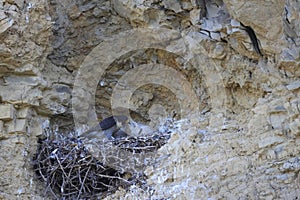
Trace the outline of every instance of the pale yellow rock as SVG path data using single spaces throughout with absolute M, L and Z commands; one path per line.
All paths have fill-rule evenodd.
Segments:
M 8 134 L 19 133 L 26 133 L 27 129 L 27 124 L 28 120 L 26 119 L 16 119 L 16 120 L 8 122 L 5 124 L 7 127 L 7 132 Z
M 26 84 L 22 85 L 18 84 L 8 84 L 10 85 L 2 86 L 1 89 L 1 96 L 3 101 L 9 102 L 13 104 L 20 104 L 35 105 L 39 105 L 39 99 L 42 98 L 42 91 L 37 88 L 31 86 Z
M 8 18 L 4 18 L 6 19 L 2 19 L 0 22 L 0 34 L 4 32 L 13 25 L 14 21 L 15 20 Z
M 259 148 L 263 148 L 277 144 L 279 144 L 283 142 L 284 140 L 284 138 L 282 137 L 274 136 L 270 136 L 268 137 L 261 137 L 261 138 L 258 144 Z
M 15 116 L 19 119 L 22 119 L 31 118 L 31 112 L 32 112 L 30 107 L 23 107 L 25 108 L 21 108 L 17 110 L 17 115 Z
M 253 1 L 248 1 L 244 0 L 240 1 L 234 0 L 235 1 L 227 0 L 223 0 L 229 12 L 234 19 L 240 21 L 244 24 L 253 28 L 258 38 L 261 42 L 263 49 L 264 49 L 273 53 L 280 53 L 280 48 L 277 43 L 279 43 L 284 46 L 284 42 L 281 38 L 283 31 L 283 23 L 278 24 L 278 22 L 282 20 L 282 15 L 284 11 L 284 1 L 279 0 L 267 1 L 261 1 L 257 0 Z
M 15 110 L 12 104 L 1 104 L 0 107 L 0 120 L 10 120 L 14 119 L 15 111 Z
M 34 136 L 41 136 L 43 134 L 44 128 L 47 128 L 47 126 L 44 126 L 44 122 L 48 120 L 48 118 L 46 117 L 32 117 L 30 120 L 30 124 L 29 128 L 28 133 Z
M 300 135 L 300 119 L 298 119 L 300 118 L 296 119 L 290 124 L 290 128 L 292 132 L 293 135 L 298 136 Z

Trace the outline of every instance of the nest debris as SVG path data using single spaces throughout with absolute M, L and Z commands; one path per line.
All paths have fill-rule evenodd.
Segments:
M 132 185 L 138 185 L 142 186 L 146 184 L 145 179 L 145 174 L 126 170 L 121 170 L 105 164 L 101 159 L 97 159 L 94 155 L 90 153 L 82 138 L 77 137 L 75 133 L 63 134 L 56 133 L 47 134 L 47 137 L 40 139 L 37 151 L 33 159 L 33 167 L 38 179 L 45 183 L 45 194 L 51 193 L 55 199 L 100 199 L 114 192 L 120 188 L 127 188 Z M 113 140 L 110 144 L 115 146 L 123 151 L 130 152 L 133 156 L 142 152 L 154 152 L 167 142 L 170 137 L 170 133 L 160 135 L 154 135 L 147 138 L 143 137 L 130 137 Z M 103 146 L 100 148 L 105 148 L 108 146 Z

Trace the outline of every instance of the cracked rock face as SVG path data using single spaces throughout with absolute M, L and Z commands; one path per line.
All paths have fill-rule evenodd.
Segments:
M 124 1 L 120 0 L 64 1 L 38 1 L 0 0 L 0 188 L 0 199 L 40 199 L 44 197 L 42 185 L 35 180 L 29 160 L 35 152 L 38 138 L 45 128 L 56 128 L 61 132 L 76 129 L 79 133 L 90 127 L 93 121 L 99 121 L 111 115 L 115 108 L 114 102 L 128 109 L 132 120 L 155 128 L 163 118 L 174 118 L 177 125 L 170 129 L 172 133 L 169 142 L 158 151 L 164 157 L 144 172 L 147 177 L 148 189 L 133 186 L 126 191 L 121 188 L 106 199 L 125 199 L 138 197 L 142 199 L 293 199 L 299 198 L 300 119 L 300 66 L 299 62 L 300 40 L 300 6 L 297 0 L 244 1 L 214 0 L 210 1 L 194 0 L 173 1 L 147 0 Z

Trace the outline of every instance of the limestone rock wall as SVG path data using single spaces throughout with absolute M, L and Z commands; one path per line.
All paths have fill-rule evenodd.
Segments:
M 171 139 L 158 153 L 169 156 L 146 171 L 151 191 L 133 187 L 128 191 L 120 190 L 106 199 L 262 199 L 300 199 L 300 193 L 300 34 L 300 5 L 297 0 L 243 1 L 216 0 L 206 1 L 207 16 L 199 21 L 199 12 L 203 9 L 196 0 L 173 1 L 141 0 L 137 1 L 111 0 L 74 1 L 0 0 L 0 164 L 0 199 L 44 199 L 43 186 L 35 180 L 30 161 L 37 147 L 37 139 L 45 128 L 55 124 L 62 132 L 79 127 L 85 129 L 85 125 L 93 119 L 101 120 L 112 112 L 112 98 L 115 89 L 127 90 L 132 81 L 151 79 L 159 82 L 164 71 L 156 71 L 155 65 L 169 66 L 169 71 L 175 71 L 180 75 L 163 77 L 165 86 L 149 82 L 135 89 L 130 99 L 129 105 L 133 119 L 148 124 L 154 110 L 163 110 L 165 116 L 171 116 L 179 120 Z M 102 70 L 95 67 L 91 75 L 83 78 L 87 85 L 75 85 L 83 65 L 95 62 L 108 65 L 100 79 L 97 75 Z M 259 41 L 263 57 L 256 53 L 247 33 L 240 23 L 251 27 Z M 130 71 L 146 64 L 155 64 L 150 74 L 129 74 L 131 79 L 126 79 Z M 180 113 L 181 105 L 194 104 L 183 108 L 199 110 L 195 115 Z M 83 94 L 87 91 L 94 95 L 81 99 L 73 95 Z M 88 107 L 75 107 L 74 102 Z M 150 33 L 150 29 L 165 31 Z M 171 84 L 179 80 L 184 84 Z M 137 28 L 143 32 L 131 32 Z M 93 98 L 92 104 L 84 104 Z M 114 97 L 120 99 L 122 95 Z

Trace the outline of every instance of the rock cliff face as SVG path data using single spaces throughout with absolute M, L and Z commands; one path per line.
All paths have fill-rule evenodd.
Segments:
M 179 126 L 174 129 L 170 141 L 160 149 L 159 153 L 169 156 L 146 170 L 147 182 L 152 189 L 147 191 L 133 186 L 127 191 L 121 189 L 106 199 L 277 199 L 300 199 L 300 3 L 296 0 L 251 0 L 184 0 L 180 1 L 168 0 L 94 0 L 90 1 L 54 0 L 0 0 L 0 182 L 0 199 L 44 199 L 43 186 L 35 180 L 30 161 L 37 148 L 37 139 L 47 127 L 56 125 L 61 133 L 73 128 L 80 133 L 98 121 L 110 115 L 118 105 L 130 108 L 132 117 L 135 121 L 153 124 L 155 115 L 159 121 L 164 117 L 175 117 Z

